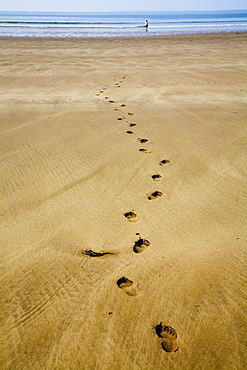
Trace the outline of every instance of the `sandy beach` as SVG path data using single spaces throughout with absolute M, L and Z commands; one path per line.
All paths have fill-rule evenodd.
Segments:
M 199 370 L 208 369 L 241 370 L 247 367 L 247 303 L 246 299 L 247 183 L 246 171 L 247 153 L 247 88 L 247 34 L 239 33 L 115 39 L 1 39 L 1 138 L 2 194 L 1 243 L 2 277 L 1 330 L 3 337 L 1 369 L 138 370 Z

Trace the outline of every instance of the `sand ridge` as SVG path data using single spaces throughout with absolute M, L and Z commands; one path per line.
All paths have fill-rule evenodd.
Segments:
M 2 189 L 2 268 L 1 329 L 3 337 L 1 368 L 6 369 L 186 369 L 244 369 L 246 365 L 246 248 L 246 97 L 245 93 L 246 57 L 246 34 L 202 35 L 157 38 L 97 40 L 0 39 L 3 52 L 1 59 L 2 79 L 1 89 Z

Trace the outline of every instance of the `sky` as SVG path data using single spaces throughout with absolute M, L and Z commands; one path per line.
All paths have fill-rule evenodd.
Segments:
M 123 1 L 115 0 L 0 0 L 0 10 L 9 11 L 45 11 L 68 12 L 99 12 L 103 11 L 107 12 L 116 11 L 184 11 L 213 10 L 228 10 L 247 9 L 247 0 L 174 0 L 170 1 L 164 0 L 121 0 Z

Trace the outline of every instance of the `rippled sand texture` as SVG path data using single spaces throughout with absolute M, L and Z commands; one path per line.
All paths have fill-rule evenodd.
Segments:
M 134 39 L 75 39 L 69 40 L 1 39 L 1 89 L 2 233 L 2 301 L 1 305 L 3 342 L 1 369 L 138 370 L 245 369 L 247 361 L 246 336 L 247 328 L 246 311 L 246 232 L 247 228 L 246 205 L 246 149 L 247 117 L 246 106 L 247 40 L 245 34 L 214 35 Z M 176 331 L 177 339 L 162 339 L 155 333 L 159 322 Z

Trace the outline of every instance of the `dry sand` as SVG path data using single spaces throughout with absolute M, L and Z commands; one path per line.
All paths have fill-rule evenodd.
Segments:
M 2 317 L 3 349 L 2 369 L 69 369 L 126 370 L 247 369 L 246 331 L 246 236 L 247 225 L 246 208 L 246 118 L 247 34 L 220 34 L 133 39 L 1 39 L 1 124 L 3 213 L 2 220 Z M 176 330 L 178 351 L 170 353 L 164 351 L 156 327 L 162 321 Z M 133 211 L 137 218 L 126 218 L 124 214 Z

